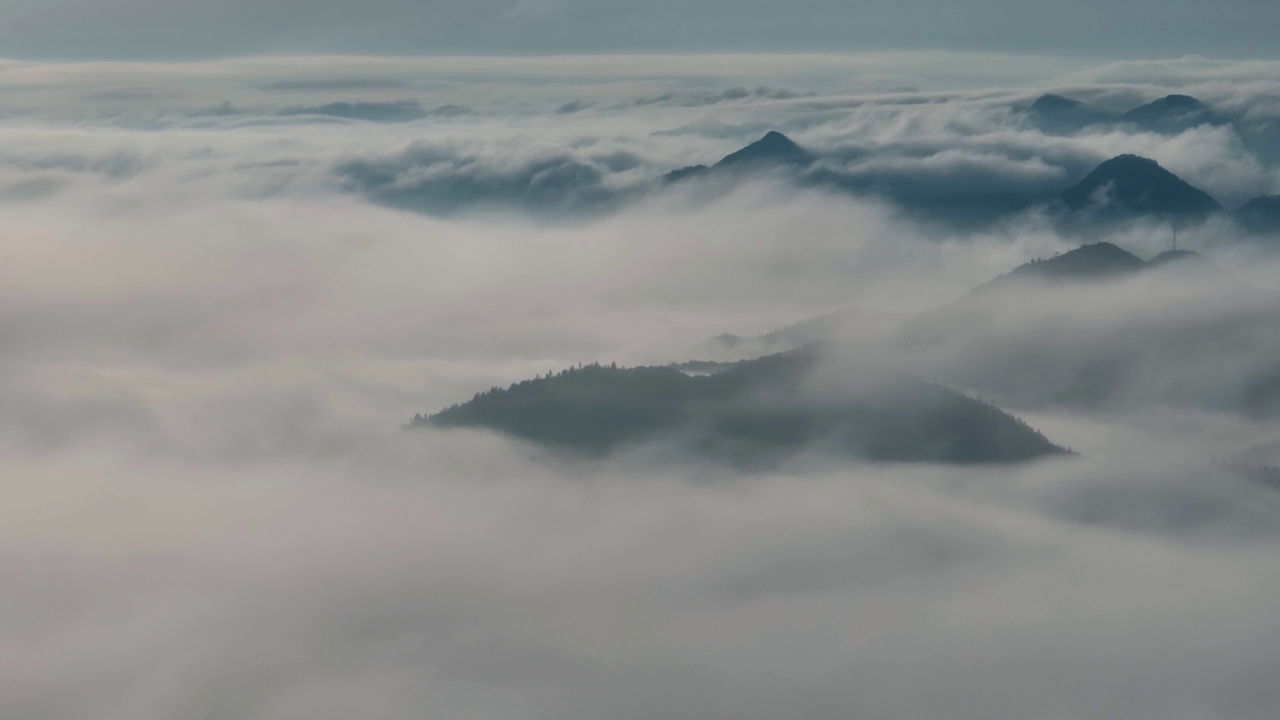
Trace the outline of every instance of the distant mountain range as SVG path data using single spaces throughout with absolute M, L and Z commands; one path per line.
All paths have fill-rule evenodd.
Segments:
M 1222 209 L 1215 199 L 1152 162 L 1129 154 L 1109 159 L 1089 156 L 1088 144 L 1034 143 L 994 136 L 954 142 L 927 135 L 827 148 L 807 148 L 777 130 L 768 130 L 757 140 L 715 161 L 649 175 L 647 159 L 632 152 L 598 149 L 540 150 L 503 163 L 488 162 L 456 147 L 415 144 L 387 156 L 345 159 L 333 167 L 341 186 L 383 205 L 435 215 L 498 211 L 513 208 L 544 218 L 589 217 L 613 212 L 658 190 L 692 189 L 694 200 L 712 197 L 751 177 L 766 177 L 802 187 L 880 200 L 909 220 L 961 231 L 981 231 L 1030 211 L 1052 220 L 1060 231 L 1080 237 L 1136 221 L 1191 225 L 1210 219 L 1235 220 L 1243 232 L 1260 237 L 1280 237 L 1280 212 L 1274 199 L 1259 197 L 1233 213 Z M 1100 131 L 1122 138 L 1137 132 L 1173 133 L 1207 126 L 1235 136 L 1265 167 L 1280 164 L 1280 122 L 1260 113 L 1225 112 L 1187 95 L 1173 95 L 1117 113 L 1052 93 L 1013 110 L 1012 122 L 1059 134 Z M 317 122 L 351 118 L 392 122 L 466 113 L 468 109 L 451 105 L 427 110 L 412 102 L 390 103 L 342 103 L 286 109 L 283 113 L 313 116 Z M 759 124 L 729 126 L 735 136 Z
M 1280 232 L 1280 198 L 1256 198 L 1235 213 L 1228 213 L 1212 196 L 1188 183 L 1150 159 L 1131 154 L 1120 155 L 1100 163 L 1079 180 L 1055 193 L 1037 194 L 1032 193 L 949 190 L 949 194 L 934 194 L 898 183 L 892 176 L 855 176 L 826 166 L 821 155 L 807 150 L 779 132 L 771 131 L 759 140 L 711 165 L 695 165 L 672 171 L 663 178 L 668 184 L 701 177 L 739 177 L 744 173 L 785 170 L 803 184 L 885 197 L 905 208 L 922 212 L 926 218 L 983 223 L 1040 207 L 1065 226 L 1080 229 L 1106 224 L 1146 219 L 1181 226 L 1197 224 L 1215 216 L 1233 217 L 1243 230 L 1260 234 Z M 1172 123 L 1206 117 L 1197 100 L 1183 96 L 1171 96 L 1116 117 L 1166 126 Z M 1032 106 L 1032 112 L 1049 113 L 1093 124 L 1105 116 L 1079 102 L 1058 96 L 1045 96 Z
M 1045 94 L 1023 111 L 1029 121 L 1043 131 L 1055 134 L 1069 134 L 1104 125 L 1125 125 L 1139 130 L 1164 134 L 1176 134 L 1205 125 L 1217 126 L 1233 124 L 1234 118 L 1191 96 L 1177 94 L 1169 95 L 1121 113 L 1117 113 L 1091 106 L 1086 103 L 1054 94 Z
M 493 430 L 557 451 L 596 457 L 646 443 L 742 466 L 772 467 L 814 447 L 864 461 L 974 464 L 1023 462 L 1067 452 L 1022 422 L 991 405 L 903 373 L 866 367 L 850 371 L 844 381 L 832 377 L 833 386 L 820 390 L 809 386 L 820 357 L 807 349 L 740 363 L 723 372 L 708 376 L 691 376 L 674 369 L 659 367 L 621 368 L 591 365 L 489 391 L 436 414 L 414 418 L 411 427 L 436 428 L 478 427 Z

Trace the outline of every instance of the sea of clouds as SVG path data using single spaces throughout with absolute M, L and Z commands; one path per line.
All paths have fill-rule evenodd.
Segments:
M 25 718 L 161 718 L 565 720 L 684 718 L 1141 720 L 1268 719 L 1279 715 L 1280 494 L 1212 463 L 1280 435 L 1274 421 L 1213 408 L 1122 403 L 1111 412 L 1014 409 L 1078 457 L 1010 468 L 866 466 L 809 455 L 778 471 L 745 475 L 708 464 L 660 461 L 642 450 L 604 461 L 568 461 L 487 433 L 403 432 L 403 422 L 490 388 L 585 362 L 644 364 L 689 360 L 693 347 L 722 331 L 752 335 L 845 306 L 909 316 L 947 303 L 1023 262 L 1077 246 L 1033 213 L 976 232 L 917 221 L 885 201 L 799 187 L 770 174 L 739 183 L 665 187 L 657 178 L 684 165 L 713 162 L 775 128 L 857 172 L 897 172 L 916 184 L 1066 187 L 1102 159 L 1127 151 L 1152 157 L 1230 206 L 1280 189 L 1280 170 L 1227 128 L 1202 127 L 1173 137 L 1110 130 L 1059 138 L 1026 126 L 1013 109 L 1050 90 L 1122 109 L 1179 90 L 1268 123 L 1280 116 L 1275 65 L 1186 60 L 1085 67 L 1078 61 L 923 54 L 878 56 L 447 59 L 295 58 L 180 64 L 0 64 L 0 577 L 0 715 Z M 1213 224 L 1184 239 L 1259 293 L 1209 307 L 1274 307 L 1275 260 Z M 1169 319 L 1182 287 L 1136 283 L 1090 299 L 1079 311 L 1117 333 Z M 1265 365 L 1269 344 L 1239 344 L 1196 358 L 1205 370 Z M 1147 258 L 1166 247 L 1166 229 L 1138 224 L 1107 238 Z M 913 362 L 921 373 L 974 372 L 970 348 L 945 348 Z M 997 329 L 1006 338 L 1055 338 L 1011 309 Z M 819 379 L 839 381 L 840 356 Z

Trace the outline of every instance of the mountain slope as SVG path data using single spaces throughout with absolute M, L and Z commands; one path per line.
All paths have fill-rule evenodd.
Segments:
M 621 368 L 592 365 L 494 390 L 429 417 L 415 417 L 413 427 L 484 427 L 552 449 L 597 457 L 627 447 L 655 441 L 713 459 L 748 465 L 773 465 L 814 446 L 870 461 L 958 463 L 1016 463 L 1065 452 L 1031 428 L 993 406 L 910 376 L 884 371 L 862 372 L 822 394 L 806 387 L 817 360 L 810 352 L 777 355 L 741 363 L 721 374 L 693 378 L 670 368 Z

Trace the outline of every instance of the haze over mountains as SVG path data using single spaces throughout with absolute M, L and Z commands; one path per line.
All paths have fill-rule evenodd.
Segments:
M 1230 217 L 1238 234 L 1262 237 L 1274 234 L 1277 220 L 1265 196 L 1247 196 L 1226 204 L 1141 153 L 1128 152 L 1091 160 L 1072 158 L 1064 165 L 1058 147 L 1041 154 L 1018 148 L 1004 164 L 954 154 L 945 169 L 937 165 L 949 151 L 941 147 L 842 145 L 808 148 L 774 128 L 754 141 L 714 162 L 682 166 L 659 175 L 634 155 L 616 153 L 584 159 L 549 156 L 499 173 L 466 171 L 475 161 L 448 151 L 412 147 L 399 156 L 345 163 L 337 169 L 347 187 L 393 206 L 441 214 L 511 207 L 542 215 L 609 213 L 656 193 L 676 192 L 675 184 L 695 181 L 716 186 L 772 177 L 808 187 L 886 201 L 912 220 L 941 224 L 961 232 L 981 231 L 1029 215 L 1048 212 L 1067 231 L 1105 230 L 1108 225 L 1141 222 L 1194 225 L 1218 216 Z M 1132 137 L 1134 145 L 1147 146 L 1151 135 L 1176 138 L 1195 133 L 1229 133 L 1262 163 L 1280 161 L 1280 121 L 1260 120 L 1248 112 L 1220 110 L 1189 95 L 1169 95 L 1122 112 L 1112 112 L 1056 94 L 1047 94 L 1025 107 L 1005 108 L 1013 123 L 1027 123 L 1046 134 L 1072 137 L 1091 134 Z M 409 106 L 391 105 L 386 110 L 395 121 Z M 1034 163 L 1057 167 L 1052 177 Z
M 1280 121 L 1277 64 L 1185 57 L 1126 62 L 928 52 L 806 56 L 268 57 L 157 63 L 0 63 L 0 334 L 0 663 L 0 716 L 34 720 L 220 718 L 275 720 L 610 719 L 1274 720 L 1280 649 L 1280 494 L 1273 443 L 1280 437 L 1280 256 L 1266 228 L 1280 167 L 1262 142 Z M 1117 120 L 1046 133 L 1026 113 L 1047 92 L 1117 117 L 1171 94 L 1201 98 L 1213 121 L 1156 130 Z M 480 3 L 466 13 L 512 12 L 511 34 L 605 12 L 594 3 Z M 76 17 L 83 47 L 102 41 L 106 4 L 35 2 L 25 21 Z M 297 33 L 340 21 L 346 10 L 324 3 L 281 15 L 271 1 L 251 11 L 263 27 L 283 21 Z M 120 17 L 197 11 L 135 2 Z M 1068 208 L 1062 195 L 1089 178 L 1084 206 Z M 1141 8 L 1152 28 L 1174 13 L 1167 4 Z M 202 6 L 200 31 L 236 5 Z M 732 14 L 716 14 L 722 32 L 742 30 Z M 1222 23 L 1253 16 L 1211 8 Z
M 1218 111 L 1208 104 L 1191 96 L 1179 94 L 1169 95 L 1121 113 L 1116 113 L 1092 106 L 1084 102 L 1053 94 L 1047 94 L 1037 99 L 1027 110 L 1026 116 L 1040 128 L 1050 132 L 1069 133 L 1092 127 L 1108 125 L 1174 135 L 1202 126 L 1231 125 L 1235 120 L 1227 114 Z
M 1098 165 L 1078 182 L 1056 194 L 960 194 L 949 197 L 914 197 L 895 187 L 892 179 L 849 177 L 828 169 L 811 169 L 821 159 L 782 134 L 771 130 L 764 138 L 728 156 L 713 166 L 699 165 L 678 169 L 665 176 L 668 183 L 695 177 L 730 176 L 746 171 L 796 169 L 802 182 L 863 194 L 881 195 L 902 205 L 907 212 L 919 212 L 924 218 L 940 218 L 965 224 L 975 221 L 991 222 L 1038 208 L 1061 214 L 1062 220 L 1070 225 L 1089 227 L 1099 223 L 1146 220 L 1184 225 L 1201 222 L 1226 211 L 1214 198 L 1160 166 L 1156 161 L 1131 154 L 1119 155 Z M 1246 230 L 1263 234 L 1273 232 L 1280 221 L 1280 211 L 1270 197 L 1252 199 L 1234 214 L 1239 225 Z M 1149 124 L 1173 122 L 1159 104 L 1156 109 L 1139 108 Z M 1070 117 L 1083 110 L 1057 110 Z M 957 203 L 966 207 L 957 212 Z M 1185 109 L 1180 102 L 1173 107 Z
M 850 337 L 854 317 L 847 312 L 820 317 L 776 333 L 774 343 L 783 353 L 736 363 L 678 363 L 673 366 L 626 369 L 594 365 L 492 390 L 436 414 L 414 417 L 413 427 L 484 427 L 553 449 L 604 455 L 623 447 L 658 442 L 694 454 L 745 464 L 780 462 L 808 447 L 828 445 L 861 460 L 965 463 L 1025 460 L 1061 452 L 1041 435 L 988 405 L 903 374 L 906 368 L 996 397 L 1024 409 L 1052 407 L 1120 410 L 1149 404 L 1186 405 L 1255 417 L 1280 416 L 1280 376 L 1267 358 L 1280 350 L 1279 295 L 1261 294 L 1198 253 L 1168 250 L 1147 261 L 1105 241 L 1021 265 L 941 307 Z M 803 390 L 809 377 L 826 365 L 839 368 L 820 388 Z M 1235 359 L 1228 374 L 1219 373 L 1241 345 L 1259 353 L 1246 365 Z M 1111 317 L 1099 318 L 1097 308 L 1112 302 L 1120 309 Z

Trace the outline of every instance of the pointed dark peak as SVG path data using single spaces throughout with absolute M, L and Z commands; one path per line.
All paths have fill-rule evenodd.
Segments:
M 1063 193 L 1060 199 L 1067 208 L 1074 211 L 1091 210 L 1111 216 L 1135 216 L 1148 215 L 1159 218 L 1200 218 L 1221 211 L 1221 206 L 1209 195 L 1185 182 L 1153 160 L 1126 153 L 1103 162 L 1078 183 Z
M 791 166 L 809 164 L 815 157 L 782 133 L 772 130 L 759 140 L 727 156 L 713 166 L 698 165 L 677 169 L 664 176 L 664 181 L 668 183 L 676 182 L 690 178 L 708 175 L 718 171 L 752 168 L 764 168 L 780 166 Z
M 811 161 L 813 156 L 785 135 L 776 131 L 770 131 L 764 137 L 740 150 L 725 157 L 715 167 L 720 168 L 750 163 L 760 163 L 787 164 Z

